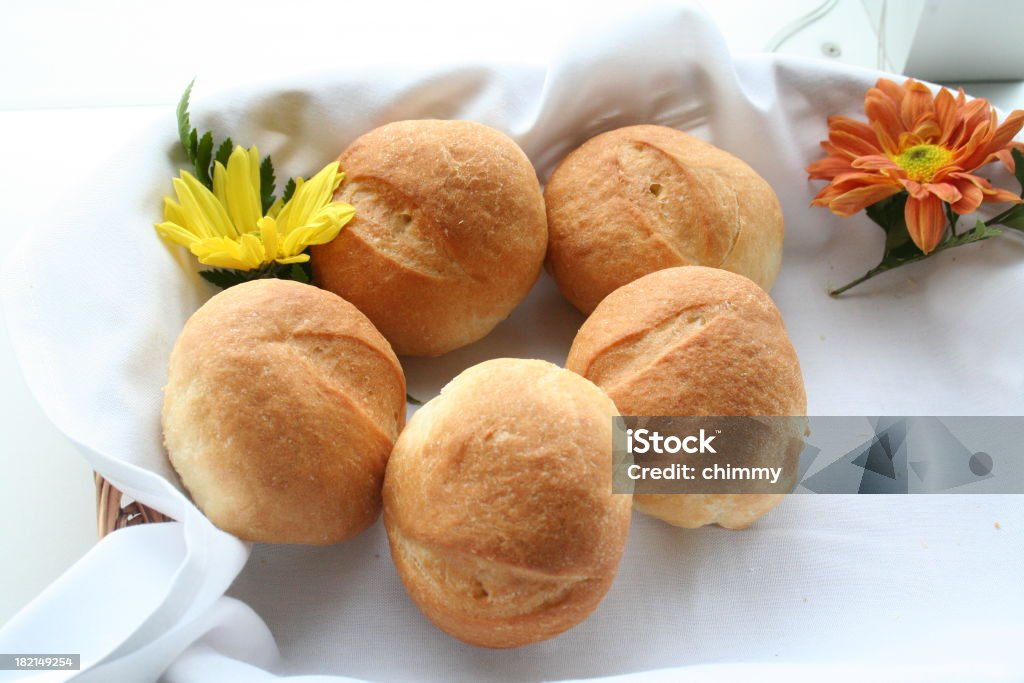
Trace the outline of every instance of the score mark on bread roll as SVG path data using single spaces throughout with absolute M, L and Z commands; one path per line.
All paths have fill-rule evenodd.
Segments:
M 355 307 L 327 291 L 290 281 L 269 279 L 240 284 L 216 295 L 190 317 L 172 350 L 162 412 L 164 438 L 171 462 L 194 501 L 216 526 L 245 540 L 278 543 L 330 544 L 349 538 L 371 525 L 381 511 L 381 489 L 386 461 L 405 419 L 405 381 L 401 366 L 387 342 Z
M 649 273 L 666 268 L 687 265 L 701 265 L 725 269 L 749 277 L 766 290 L 772 286 L 781 263 L 784 228 L 781 207 L 771 187 L 755 171 L 738 158 L 699 139 L 665 126 L 640 125 L 622 128 L 597 135 L 569 154 L 552 174 L 544 193 L 550 234 L 546 265 L 563 293 L 581 312 L 588 313 L 613 290 Z
M 793 443 L 801 443 L 806 423 L 806 396 L 798 358 L 776 307 L 765 291 L 743 276 L 712 268 L 692 266 L 660 270 L 619 288 L 602 301 L 578 331 L 565 365 L 604 389 L 624 416 L 766 416 L 799 418 L 791 420 L 773 419 L 768 423 L 776 433 L 753 466 L 782 466 L 785 472 L 795 475 Z M 784 494 L 636 494 L 633 503 L 637 509 L 675 525 L 690 528 L 714 523 L 727 528 L 744 528 L 782 501 Z
M 454 637 L 481 646 L 507 648 L 547 639 L 579 623 L 598 606 L 612 583 L 626 540 L 630 519 L 630 495 L 612 493 L 612 417 L 617 414 L 613 403 L 600 389 L 578 375 L 543 361 L 500 359 L 483 362 L 461 373 L 413 416 L 390 457 L 384 484 L 384 521 L 397 570 L 412 599 L 432 622 Z
M 318 283 L 356 305 L 372 321 L 400 355 L 429 356 L 442 354 L 480 339 L 501 322 L 526 295 L 539 274 L 547 244 L 547 228 L 542 195 L 534 169 L 522 150 L 507 136 L 484 125 L 466 121 L 417 120 L 392 123 L 368 132 L 350 145 L 338 159 L 347 176 L 336 197 L 355 206 L 356 216 L 333 242 L 312 249 L 312 261 Z

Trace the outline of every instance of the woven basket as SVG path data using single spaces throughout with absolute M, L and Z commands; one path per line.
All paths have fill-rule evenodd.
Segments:
M 97 513 L 97 534 L 101 538 L 118 529 L 139 524 L 172 521 L 170 518 L 135 501 L 125 502 L 121 491 L 116 488 L 96 472 L 94 474 L 96 489 Z

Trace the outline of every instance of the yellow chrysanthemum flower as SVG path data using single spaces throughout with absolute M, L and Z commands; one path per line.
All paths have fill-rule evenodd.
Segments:
M 295 192 L 288 202 L 276 201 L 264 217 L 262 212 L 258 148 L 236 146 L 229 158 L 226 169 L 219 161 L 215 163 L 212 192 L 190 173 L 183 171 L 173 181 L 177 201 L 164 197 L 164 222 L 155 225 L 156 230 L 165 239 L 187 247 L 203 264 L 238 270 L 254 270 L 271 263 L 288 264 L 306 262 L 310 257 L 302 252 L 309 246 L 332 241 L 355 214 L 355 208 L 349 204 L 331 201 L 345 175 L 333 161 L 308 181 L 296 177 Z

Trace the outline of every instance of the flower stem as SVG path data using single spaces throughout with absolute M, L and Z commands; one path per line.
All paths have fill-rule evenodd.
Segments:
M 829 290 L 829 295 L 833 297 L 837 297 L 848 290 L 891 268 L 880 265 L 872 269 L 860 277 L 834 290 Z
M 830 296 L 835 297 L 860 284 L 884 272 L 906 265 L 923 260 L 940 251 L 987 239 L 1000 233 L 999 229 L 989 229 L 988 224 L 979 221 L 975 228 L 966 231 L 949 237 L 928 254 L 921 253 L 889 262 L 884 261 L 860 277 L 834 290 L 829 291 Z
M 957 224 L 957 219 L 955 214 L 952 208 L 951 204 L 946 203 L 945 208 L 951 231 L 953 237 L 957 237 L 957 232 L 956 228 Z
M 829 296 L 836 297 L 850 289 L 882 273 L 895 268 L 922 260 L 928 256 L 923 254 L 922 255 L 911 258 L 896 264 L 881 264 L 870 270 L 860 277 L 834 290 L 829 291 Z M 940 247 L 934 251 L 939 251 Z
M 1004 220 L 1008 217 L 1015 207 L 1011 207 L 1011 208 L 999 214 L 985 222 L 985 226 L 992 226 L 1000 224 Z

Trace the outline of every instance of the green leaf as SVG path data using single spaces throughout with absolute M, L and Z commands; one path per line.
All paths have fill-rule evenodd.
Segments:
M 194 163 L 198 148 L 198 131 L 194 127 L 191 131 L 189 138 L 189 146 L 187 150 L 187 154 L 190 161 Z
M 184 91 L 177 106 L 176 113 L 179 137 L 180 142 L 185 151 L 190 162 L 194 161 L 195 155 L 194 141 L 195 137 L 195 131 L 191 128 L 190 116 L 188 111 L 190 95 L 196 79 L 193 78 Z
M 1024 155 L 1019 149 L 1015 148 L 1011 150 L 1011 155 L 1015 163 L 1015 176 L 1018 182 L 1022 186 L 1021 196 L 1024 197 Z
M 422 406 L 423 402 L 413 397 L 407 393 L 406 398 L 407 402 L 413 405 Z
M 275 201 L 274 193 L 276 180 L 273 165 L 269 154 L 263 160 L 260 166 L 260 183 L 262 207 L 264 215 Z
M 296 263 L 291 265 L 290 272 L 290 277 L 289 279 L 309 285 L 310 279 L 308 274 L 301 264 Z
M 886 234 L 886 240 L 882 262 L 893 262 L 900 259 L 910 258 L 923 254 L 913 242 L 906 227 L 905 216 L 905 207 L 908 196 L 905 191 L 869 206 L 866 210 L 867 215 L 877 224 L 881 227 Z
M 313 278 L 312 266 L 310 261 L 292 264 L 289 266 L 278 266 L 279 269 L 272 275 L 277 278 L 292 280 L 306 284 L 312 284 Z M 308 249 L 304 253 L 308 253 Z
M 306 277 L 306 281 L 310 284 L 315 284 L 315 282 L 312 265 L 312 260 L 298 264 L 303 271 Z M 305 253 L 309 253 L 309 249 L 307 249 Z
M 904 214 L 905 206 L 908 196 L 906 192 L 901 192 L 866 207 L 865 211 L 868 217 L 888 233 L 891 228 L 904 220 Z
M 263 275 L 258 271 L 243 271 L 218 268 L 219 269 L 201 270 L 199 273 L 204 279 L 218 287 L 224 289 L 255 279 L 260 279 Z
M 213 150 L 213 142 L 212 133 L 208 131 L 203 135 L 199 141 L 194 162 L 194 166 L 197 179 L 208 188 L 212 190 L 212 179 L 211 170 Z
M 1002 215 L 998 220 L 998 224 L 1017 230 L 1024 231 L 1024 203 L 1014 207 Z
M 988 225 L 981 220 L 977 220 L 975 226 L 972 230 L 966 232 L 941 244 L 936 250 L 937 251 L 961 245 L 979 241 L 1002 234 L 1002 231 L 997 228 Z
M 901 213 L 899 220 L 895 219 L 895 208 L 891 207 L 878 207 L 874 214 L 882 220 L 890 220 L 894 222 L 882 226 L 887 235 L 887 243 L 883 257 L 879 264 L 859 278 L 835 290 L 829 292 L 831 296 L 836 296 L 869 279 L 889 270 L 920 261 L 938 252 L 984 240 L 999 235 L 1002 231 L 979 220 L 972 229 L 956 235 L 950 235 L 929 254 L 925 254 L 909 240 L 909 233 L 904 242 L 903 235 L 906 231 L 906 225 Z M 906 195 L 901 202 L 905 205 Z
M 230 156 L 233 150 L 234 146 L 232 139 L 229 137 L 224 140 L 218 148 L 215 157 L 215 161 L 226 167 Z
M 296 183 L 294 178 L 289 178 L 285 187 L 284 191 L 282 195 L 282 202 L 288 202 L 292 197 L 296 189 Z

